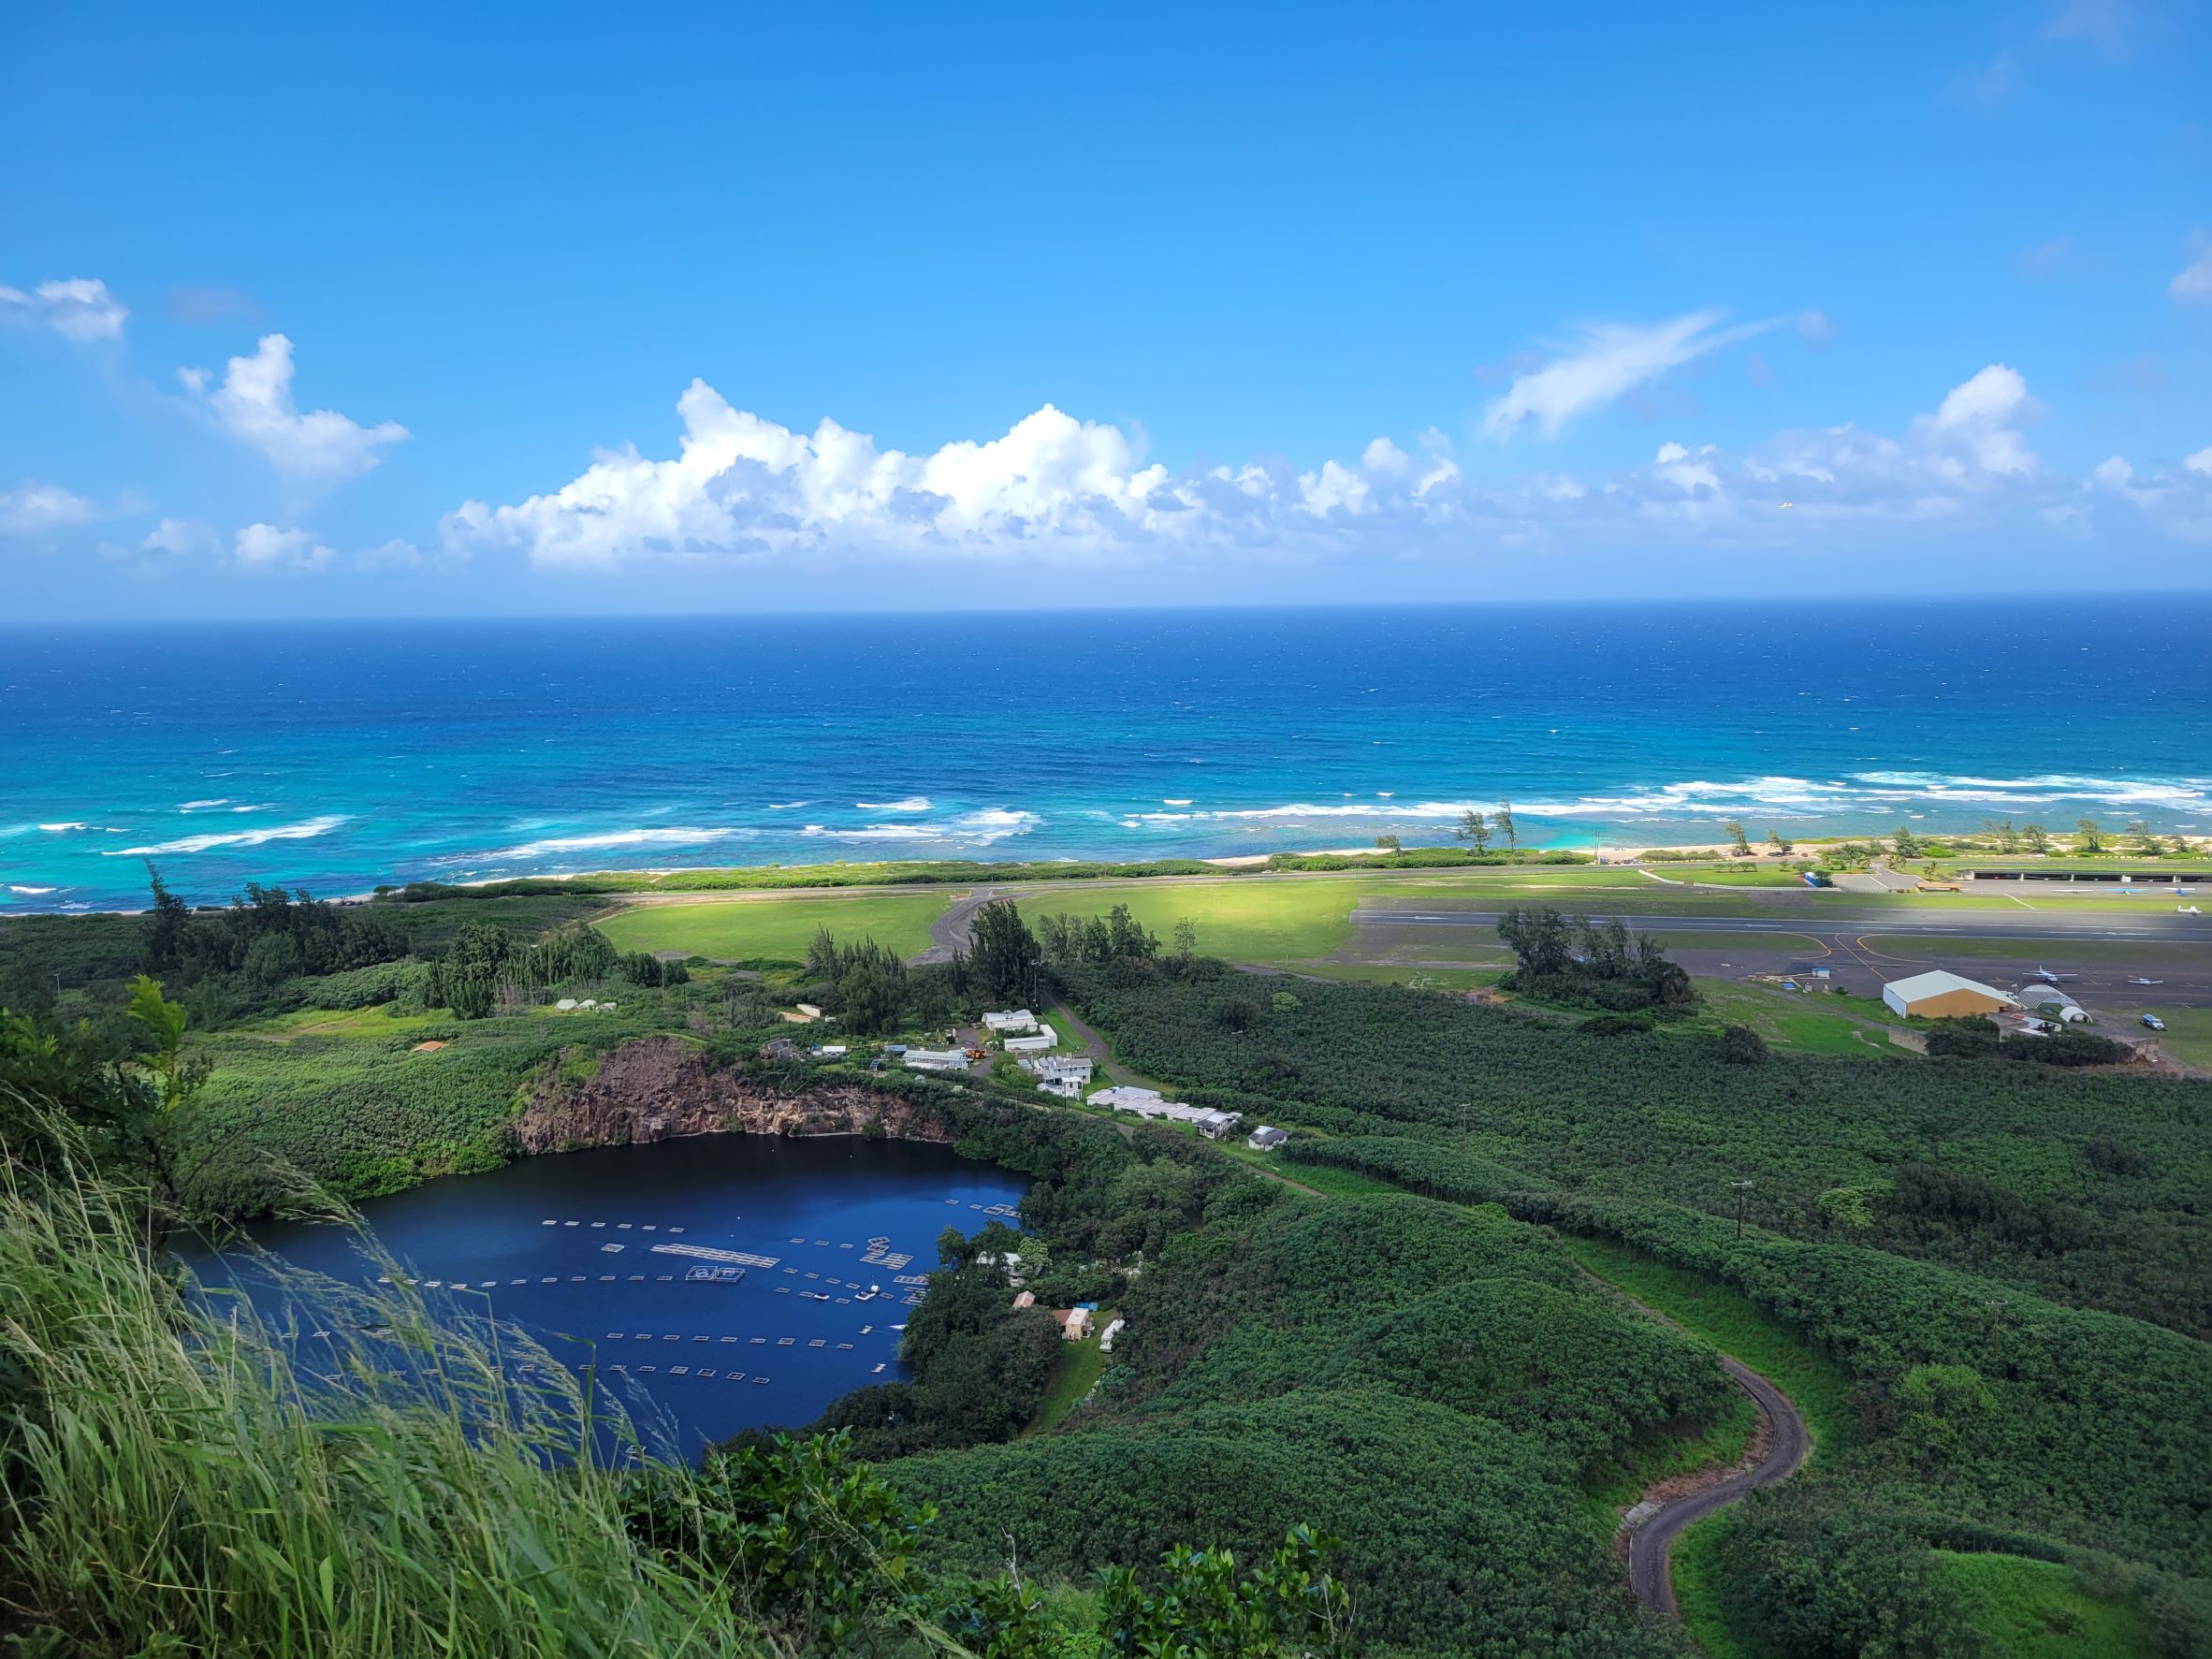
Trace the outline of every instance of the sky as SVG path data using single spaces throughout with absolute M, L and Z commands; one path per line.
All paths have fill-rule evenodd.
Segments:
M 0 619 L 1124 606 L 1176 604 L 2190 589 L 2212 588 L 2212 8 L 2159 0 L 2040 0 L 2021 5 L 1538 8 L 1453 6 L 1001 7 L 33 7 L 12 20 L 0 68 Z

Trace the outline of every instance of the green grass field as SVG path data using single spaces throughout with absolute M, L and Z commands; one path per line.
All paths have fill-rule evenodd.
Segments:
M 1102 915 L 1115 904 L 1125 904 L 1142 925 L 1169 943 L 1177 921 L 1187 917 L 1196 926 L 1199 952 L 1234 961 L 1271 963 L 1328 955 L 1350 941 L 1349 913 L 1361 894 L 1375 879 L 1243 877 L 1216 882 L 1084 882 L 1079 887 L 1026 892 L 1018 896 L 1019 910 L 1034 928 L 1040 916 L 1060 912 L 1083 916 Z
M 1803 994 L 1771 991 L 1718 980 L 1700 979 L 1695 982 L 1710 1026 L 1739 1024 L 1754 1030 L 1772 1046 L 1808 1054 L 1905 1057 L 1908 1052 L 1890 1042 L 1884 1030 L 1869 1029 L 1864 1000 L 1822 993 Z
M 2167 1055 L 2186 1065 L 2212 1070 L 2212 1009 L 2167 1007 L 2150 1001 L 2115 1005 L 2110 1011 L 2120 1016 L 2129 1026 L 2137 1026 L 2141 1014 L 2153 1012 L 2164 1022 L 2166 1029 L 2159 1035 L 2159 1044 Z
M 960 895 L 953 890 L 915 893 L 845 892 L 807 892 L 623 907 L 597 921 L 598 927 L 622 951 L 677 951 L 722 960 L 801 959 L 818 929 L 825 925 L 844 943 L 867 938 L 907 955 L 929 945 L 929 924 Z
M 1970 1621 L 1990 1639 L 1996 1651 L 2016 1659 L 2146 1659 L 2161 1651 L 2136 1607 L 2098 1597 L 2072 1566 L 2012 1555 L 1937 1552 L 1944 1574 L 1963 1599 Z
M 1089 1394 L 1104 1372 L 1110 1357 L 1101 1350 L 1096 1335 L 1089 1340 L 1064 1344 L 1058 1365 L 1036 1417 L 1023 1433 L 1029 1434 L 1043 1433 L 1057 1426 Z M 1101 1309 L 1096 1318 L 1099 1332 L 1114 1318 L 1112 1311 Z
M 1730 1511 L 1724 1510 L 1690 1527 L 1677 1538 L 1671 1557 L 1672 1578 L 1684 1627 L 1708 1659 L 1776 1659 L 1771 1651 L 1733 1627 L 1725 1613 L 1730 1581 L 1724 1549 Z

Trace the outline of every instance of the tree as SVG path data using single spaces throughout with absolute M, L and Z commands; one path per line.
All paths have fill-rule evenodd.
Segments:
M 1552 907 L 1513 907 L 1500 916 L 1495 927 L 1500 939 L 1514 952 L 1518 968 L 1522 972 L 1541 976 L 1564 972 L 1570 964 L 1569 937 L 1565 916 Z
M 458 1018 L 470 1019 L 488 1017 L 493 1011 L 497 998 L 499 977 L 514 950 L 510 934 L 497 924 L 472 920 L 458 929 L 444 954 L 433 962 L 426 997 L 432 1005 L 448 1007 Z
M 1740 822 L 1729 821 L 1724 827 L 1731 841 L 1731 851 L 1734 856 L 1750 856 L 1751 849 L 1744 826 Z
M 1780 835 L 1779 830 L 1770 830 L 1767 837 L 1767 843 L 1777 855 L 1786 855 L 1793 850 L 1793 842 Z
M 983 905 L 973 916 L 969 965 L 973 985 L 985 1003 L 1005 1006 L 1028 999 L 1034 993 L 1036 969 L 1041 956 L 1040 946 L 1011 900 L 997 899 Z M 1116 907 L 1126 918 L 1126 907 Z
M 1375 845 L 1378 850 L 1393 853 L 1402 851 L 1402 845 L 1400 837 L 1392 833 L 1375 837 Z
M 1900 824 L 1893 834 L 1892 840 L 1895 855 L 1900 859 L 1910 859 L 1919 856 L 1921 851 L 1920 843 L 1908 825 Z
M 1177 957 L 1186 962 L 1195 954 L 1197 937 L 1196 924 L 1190 917 L 1182 917 L 1177 920 L 1172 930 Z
M 1518 837 L 1509 802 L 1501 800 L 1493 815 L 1493 821 L 1500 835 L 1505 838 L 1509 851 L 1518 853 Z
M 839 952 L 834 937 L 827 925 L 821 925 L 808 948 L 804 965 L 809 977 L 818 980 L 834 980 L 837 976 L 839 965 Z
M 2089 853 L 2098 853 L 2104 850 L 2103 834 L 2096 820 L 2085 817 L 2076 820 L 2076 829 L 2080 851 Z
M 150 860 L 146 866 L 152 888 L 153 905 L 145 928 L 143 946 L 146 968 L 153 973 L 173 972 L 183 965 L 190 917 L 189 907 L 165 886 L 154 865 Z
M 1471 808 L 1463 812 L 1455 832 L 1456 838 L 1472 844 L 1477 852 L 1486 851 L 1491 842 L 1491 831 L 1483 813 Z
M 1723 1061 L 1733 1064 L 1759 1064 L 1768 1057 L 1768 1046 L 1756 1031 L 1740 1025 L 1729 1025 L 1722 1032 L 1718 1046 L 1719 1056 Z
M 2022 826 L 2020 834 L 2030 851 L 2039 854 L 2047 852 L 2050 844 L 2045 828 L 2038 823 L 2029 822 Z

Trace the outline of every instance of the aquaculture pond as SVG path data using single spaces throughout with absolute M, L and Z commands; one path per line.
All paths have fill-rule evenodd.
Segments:
M 901 1377 L 901 1332 L 946 1225 L 972 1232 L 995 1217 L 1011 1222 L 1027 1181 L 936 1145 L 846 1137 L 802 1139 L 732 1134 L 526 1158 L 492 1172 L 441 1180 L 362 1205 L 362 1216 L 388 1261 L 376 1261 L 351 1230 L 327 1225 L 269 1221 L 252 1229 L 255 1241 L 291 1266 L 362 1287 L 410 1276 L 432 1304 L 516 1322 L 579 1375 L 591 1366 L 634 1418 L 643 1439 L 666 1453 L 696 1453 L 705 1443 L 749 1427 L 805 1424 L 848 1390 Z M 237 1255 L 187 1257 L 208 1283 L 237 1282 L 273 1322 L 298 1323 L 300 1364 L 312 1372 L 329 1316 L 306 1297 L 298 1306 Z

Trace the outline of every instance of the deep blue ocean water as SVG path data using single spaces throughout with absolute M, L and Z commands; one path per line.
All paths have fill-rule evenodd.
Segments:
M 456 880 L 604 868 L 929 856 L 1130 859 L 1446 840 L 1461 809 L 1510 798 L 1526 842 L 1623 847 L 1718 838 L 1724 820 L 1797 834 L 1975 826 L 1986 817 L 2212 830 L 2212 597 L 1236 611 L 48 627 L 0 631 L 0 894 L 14 910 L 142 904 L 148 858 L 189 899 L 211 903 L 255 879 L 334 895 L 414 878 Z

